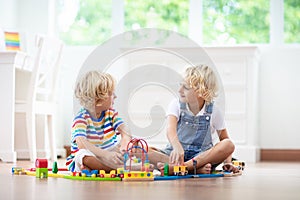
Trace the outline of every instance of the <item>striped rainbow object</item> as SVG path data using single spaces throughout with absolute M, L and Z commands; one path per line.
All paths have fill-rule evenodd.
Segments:
M 18 32 L 4 32 L 5 38 L 5 42 L 6 50 L 11 50 L 16 51 L 20 50 L 20 36 Z

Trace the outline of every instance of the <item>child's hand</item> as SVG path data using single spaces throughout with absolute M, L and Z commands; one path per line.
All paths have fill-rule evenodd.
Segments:
M 122 143 L 119 147 L 119 151 L 120 151 L 123 156 L 124 154 L 127 150 L 127 145 L 122 145 Z
M 177 165 L 183 165 L 184 163 L 184 151 L 182 147 L 180 148 L 174 148 L 170 155 L 170 160 L 168 161 L 172 164 Z
M 127 150 L 128 145 L 130 141 L 130 138 L 128 137 L 124 137 L 126 138 L 122 138 L 120 144 L 118 145 L 120 152 L 126 152 Z
M 113 151 L 107 151 L 107 152 L 104 159 L 105 159 L 104 161 L 106 162 L 109 167 L 114 168 L 118 168 L 119 166 L 123 164 L 124 158 L 121 152 Z

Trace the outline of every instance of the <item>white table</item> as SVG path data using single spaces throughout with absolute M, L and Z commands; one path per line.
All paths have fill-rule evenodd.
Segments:
M 24 52 L 0 52 L 0 88 L 1 94 L 0 103 L 2 111 L 0 115 L 0 159 L 4 162 L 16 162 L 16 153 L 14 145 L 14 125 L 15 117 L 14 119 L 15 113 L 15 72 L 17 68 L 21 69 L 24 67 L 27 56 Z

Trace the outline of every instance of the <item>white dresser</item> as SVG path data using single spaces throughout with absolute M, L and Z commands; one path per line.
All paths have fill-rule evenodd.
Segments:
M 225 92 L 225 115 L 227 127 L 230 135 L 236 146 L 234 156 L 239 159 L 249 162 L 255 162 L 259 160 L 258 133 L 258 108 L 257 104 L 258 96 L 258 48 L 251 46 L 247 47 L 209 47 L 205 48 L 208 54 L 214 62 L 220 76 L 222 80 Z
M 173 77 L 175 74 L 171 71 L 176 71 L 182 75 L 187 64 L 182 58 L 186 58 L 194 64 L 204 63 L 210 65 L 214 63 L 222 81 L 224 88 L 225 103 L 221 105 L 225 111 L 225 116 L 227 128 L 230 136 L 236 146 L 234 157 L 249 162 L 255 162 L 259 160 L 259 156 L 257 123 L 258 119 L 257 117 L 258 53 L 257 47 L 251 46 L 244 47 L 206 47 L 203 49 L 196 47 L 185 47 L 181 48 L 173 47 L 169 48 L 169 52 L 165 52 L 158 49 L 150 49 L 136 53 L 131 56 L 126 57 L 118 64 L 116 64 L 116 69 L 120 69 L 119 65 L 124 65 L 122 74 L 115 74 L 121 70 L 111 70 L 110 72 L 115 75 L 124 87 L 116 93 L 119 97 L 116 105 L 119 110 L 122 117 L 124 116 L 121 109 L 127 106 L 123 103 L 129 102 L 128 107 L 130 118 L 123 118 L 127 121 L 131 120 L 135 124 L 130 124 L 131 129 L 135 125 L 143 127 L 132 129 L 135 136 L 146 137 L 149 144 L 160 148 L 165 146 L 167 141 L 166 134 L 166 127 L 163 127 L 157 135 L 157 125 L 161 125 L 165 119 L 163 112 L 154 111 L 150 117 L 151 108 L 159 104 L 165 111 L 178 89 L 178 84 Z M 128 83 L 122 81 L 126 75 L 136 72 L 132 77 Z M 176 82 L 175 88 L 172 93 L 166 89 L 166 85 L 171 86 Z M 135 89 L 129 85 L 126 90 L 126 86 L 131 84 L 139 87 Z M 137 77 L 143 77 L 139 84 Z M 138 72 L 139 68 L 145 68 Z M 178 54 L 173 54 L 171 52 L 177 52 Z M 156 68 L 158 65 L 158 70 L 154 72 Z M 152 66 L 153 70 L 149 70 Z
M 2 112 L 0 116 L 0 132 L 1 136 L 0 145 L 0 159 L 5 162 L 16 162 L 15 140 L 14 133 L 14 125 L 15 117 L 14 119 L 15 111 L 15 75 L 16 69 L 22 69 L 25 64 L 26 59 L 27 55 L 25 53 L 19 52 L 8 51 L 6 52 L 0 52 L 0 90 L 2 94 L 0 100 L 0 104 L 2 108 Z

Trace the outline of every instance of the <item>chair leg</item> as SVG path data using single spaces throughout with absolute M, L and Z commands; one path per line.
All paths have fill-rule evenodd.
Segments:
M 50 144 L 51 154 L 51 160 L 53 161 L 57 161 L 57 156 L 56 145 L 56 141 L 54 124 L 54 120 L 52 115 L 47 115 L 47 122 L 48 132 L 48 136 Z
M 26 126 L 27 136 L 28 146 L 30 157 L 30 161 L 34 163 L 37 157 L 36 137 L 36 125 L 35 127 L 36 121 L 35 114 L 31 112 L 26 112 Z

